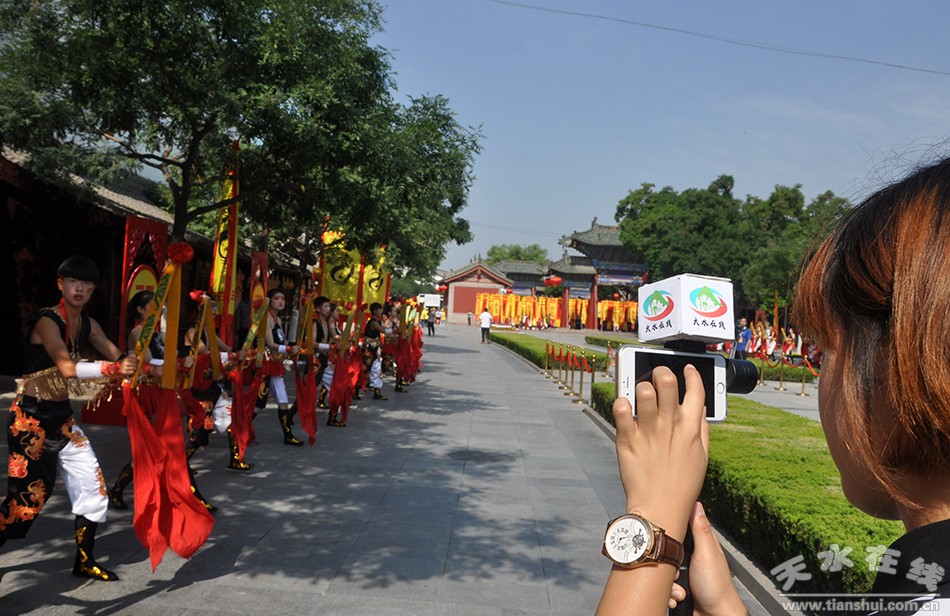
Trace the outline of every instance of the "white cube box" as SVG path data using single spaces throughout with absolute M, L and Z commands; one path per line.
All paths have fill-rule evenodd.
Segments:
M 683 274 L 639 287 L 638 293 L 638 335 L 641 342 L 660 343 L 675 340 L 693 340 L 707 342 L 733 341 L 735 334 L 735 314 L 733 304 L 733 285 L 730 279 L 689 274 Z

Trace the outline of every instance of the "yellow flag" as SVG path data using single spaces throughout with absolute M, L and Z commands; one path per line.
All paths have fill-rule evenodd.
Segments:
M 219 210 L 219 214 L 214 251 L 214 257 L 210 285 L 210 290 L 218 299 L 223 321 L 229 325 L 235 311 L 236 279 L 238 201 L 234 201 L 229 205 Z M 238 180 L 236 170 L 231 170 L 224 184 L 221 199 L 235 199 L 238 195 Z
M 379 258 L 378 263 L 374 264 L 368 262 L 363 266 L 362 289 L 362 293 L 361 302 L 367 304 L 375 303 L 385 304 L 389 283 L 389 275 L 384 271 L 385 265 L 385 254 Z
M 333 302 L 341 306 L 349 302 L 356 303 L 359 286 L 361 259 L 359 251 L 346 249 L 342 243 L 335 243 L 344 236 L 340 233 L 333 231 L 326 231 L 323 235 L 323 251 L 322 256 L 320 292 Z

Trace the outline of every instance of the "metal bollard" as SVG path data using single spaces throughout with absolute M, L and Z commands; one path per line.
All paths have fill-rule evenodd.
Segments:
M 564 395 L 570 396 L 574 396 L 574 386 L 575 366 L 576 362 L 573 359 L 573 352 L 569 346 L 569 351 L 568 362 L 570 366 L 570 385 L 565 392 Z
M 583 403 L 583 396 L 584 376 L 585 371 L 582 366 L 580 369 L 579 390 L 576 399 L 572 400 L 573 403 Z M 582 359 L 586 359 L 586 354 L 582 351 Z
M 779 387 L 775 388 L 776 390 L 781 391 L 786 391 L 784 384 L 784 368 L 785 364 L 784 360 L 780 360 L 780 382 Z

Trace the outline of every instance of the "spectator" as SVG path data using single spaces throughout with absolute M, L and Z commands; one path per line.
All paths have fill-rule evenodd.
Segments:
M 735 359 L 746 359 L 746 353 L 752 334 L 750 329 L 747 324 L 747 319 L 743 317 L 739 319 L 737 326 L 738 330 L 737 335 L 737 339 L 735 349 Z
M 429 336 L 433 336 L 435 333 L 435 327 L 437 320 L 437 311 L 434 309 L 430 309 L 427 314 L 426 321 L 428 333 Z
M 479 316 L 481 331 L 481 343 L 491 343 L 491 333 L 492 316 L 488 311 L 486 306 Z

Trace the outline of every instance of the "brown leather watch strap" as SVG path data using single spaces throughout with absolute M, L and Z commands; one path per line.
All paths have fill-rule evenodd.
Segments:
M 677 540 L 670 537 L 663 530 L 653 527 L 659 532 L 655 532 L 655 540 L 657 545 L 655 555 L 657 562 L 663 562 L 671 564 L 677 567 L 681 566 L 685 558 L 685 550 L 683 544 Z

